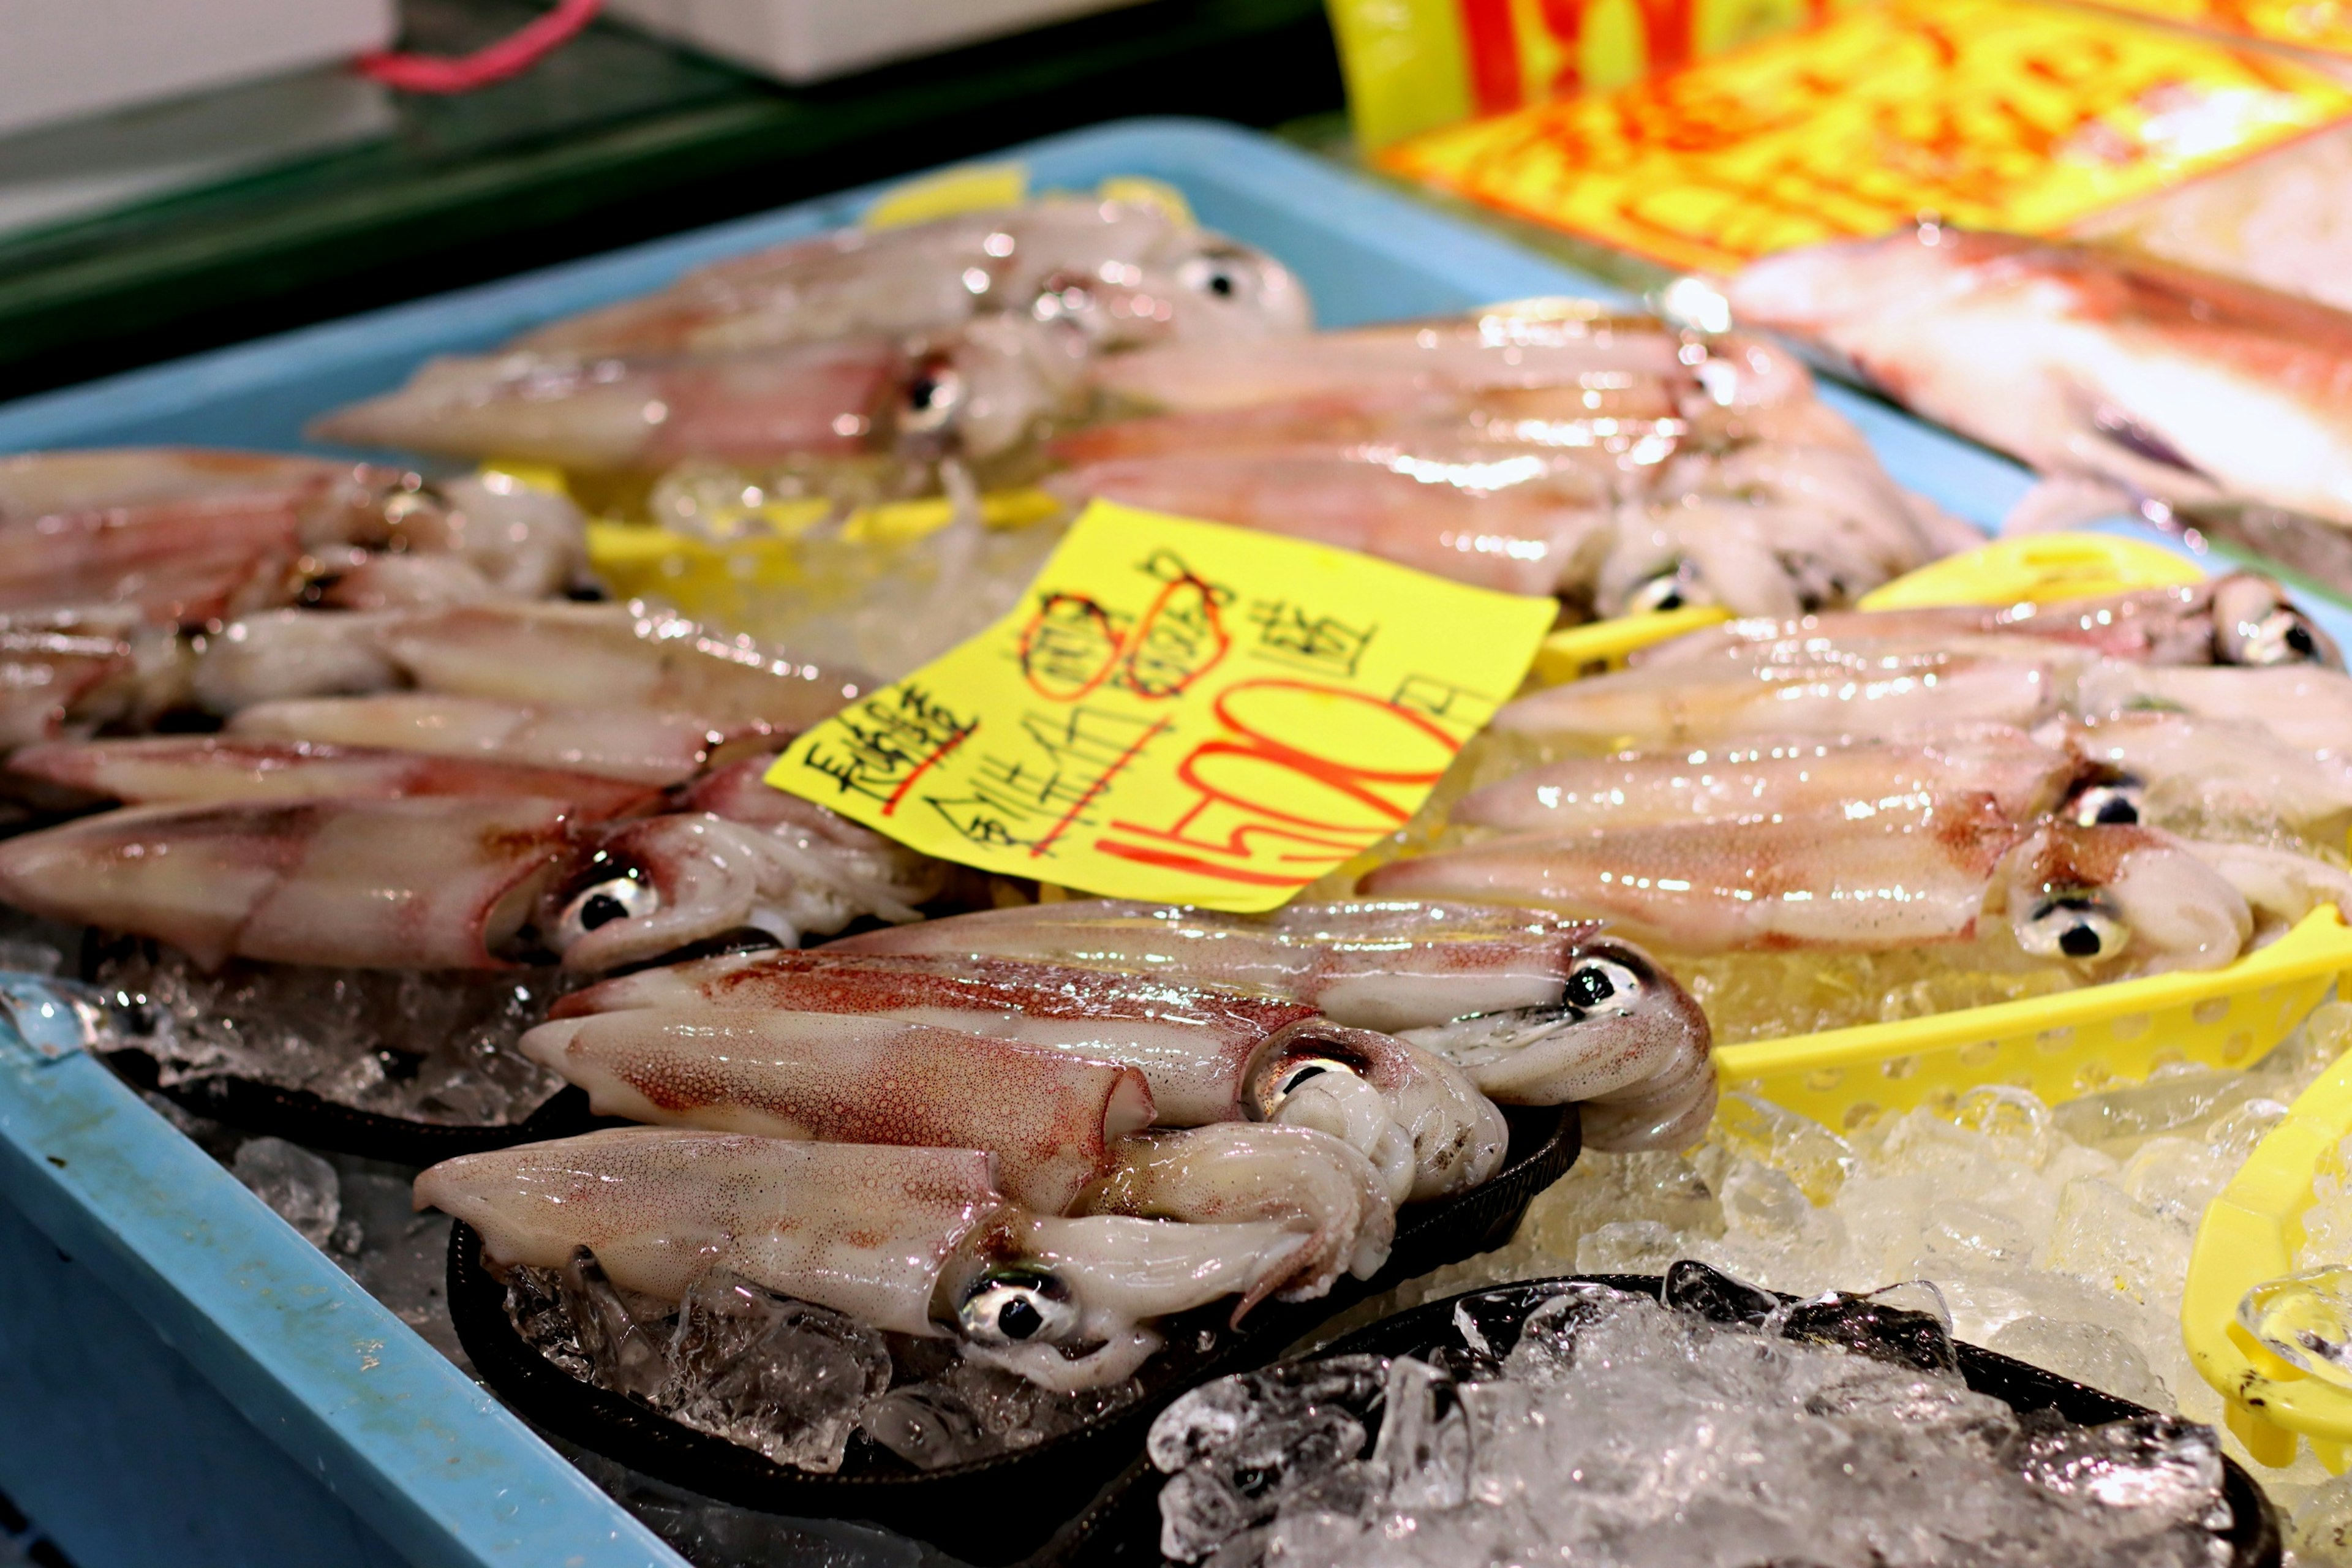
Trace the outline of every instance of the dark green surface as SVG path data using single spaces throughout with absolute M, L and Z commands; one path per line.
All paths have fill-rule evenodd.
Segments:
M 1338 107 L 1342 94 L 1321 0 L 1151 0 L 1137 7 L 812 88 L 787 89 L 602 22 L 524 78 L 458 99 L 398 98 L 397 131 L 387 140 L 109 216 L 0 242 L 0 397 L 11 396 L 614 247 L 889 175 L 964 159 L 1053 132 L 1140 113 L 1207 113 L 1260 126 Z M 502 0 L 407 0 L 408 47 L 456 53 L 517 26 L 541 7 Z

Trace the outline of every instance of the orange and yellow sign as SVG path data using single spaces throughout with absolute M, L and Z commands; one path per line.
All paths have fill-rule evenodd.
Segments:
M 940 858 L 1095 893 L 1249 911 L 1273 908 L 1411 818 L 1465 742 L 1518 687 L 1558 605 L 1469 587 L 1327 545 L 1095 501 L 1078 520 L 1013 614 L 937 660 L 802 734 L 770 770 L 766 780 Z
M 2207 32 L 2337 54 L 2352 54 L 2352 5 L 2343 0 L 2090 0 L 2107 8 L 2161 20 Z
M 1883 234 L 1928 213 L 1962 226 L 2045 232 L 2352 114 L 2352 89 L 2277 54 L 2071 9 L 2002 0 L 1891 0 L 1612 93 L 1544 104 L 1408 139 L 1379 155 L 1382 165 L 1500 209 L 1682 268 L 1727 271 L 1762 254 L 1815 242 Z

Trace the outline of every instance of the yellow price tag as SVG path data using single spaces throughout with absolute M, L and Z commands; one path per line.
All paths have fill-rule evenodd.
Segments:
M 2352 110 L 2352 89 L 2277 54 L 2095 13 L 2009 0 L 1890 0 L 1847 12 L 1814 29 L 1751 46 L 1614 92 L 1550 102 L 1414 137 L 1378 154 L 1383 166 L 1512 213 L 1684 268 L 1727 271 L 1766 253 L 1807 244 L 1890 232 L 1929 212 L 1958 226 L 2045 233 L 2337 120 Z
M 1014 613 L 955 650 L 798 737 L 766 776 L 770 784 L 831 807 L 924 852 L 992 870 L 1105 894 L 1245 911 L 1273 908 L 1411 817 L 1463 744 L 1517 689 L 1558 609 L 1554 602 L 1478 590 L 1329 546 L 1095 501 L 1077 521 Z

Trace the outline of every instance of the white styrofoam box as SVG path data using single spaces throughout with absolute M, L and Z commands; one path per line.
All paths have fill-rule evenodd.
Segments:
M 612 14 L 652 32 L 791 82 L 812 82 L 891 61 L 1138 3 L 1134 0 L 607 0 Z
M 393 0 L 0 0 L 0 133 L 350 58 L 388 45 L 396 31 Z

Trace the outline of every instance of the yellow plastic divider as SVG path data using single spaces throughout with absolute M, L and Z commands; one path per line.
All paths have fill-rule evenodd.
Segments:
M 2305 1090 L 2207 1210 L 2197 1232 L 2182 1305 L 2183 1341 L 2196 1370 L 2222 1395 L 2226 1423 L 2262 1464 L 2281 1469 L 2294 1462 L 2299 1437 L 2331 1472 L 2341 1473 L 2352 1465 L 2352 1393 L 2311 1376 L 2263 1347 L 2236 1320 L 2237 1308 L 2249 1289 L 2294 1270 L 2294 1252 L 2305 1237 L 2303 1216 L 2314 1199 L 2315 1179 L 2352 1129 L 2352 1056 L 2347 1056 Z
M 2171 973 L 1922 1017 L 1717 1047 L 1720 1077 L 1836 1130 L 1855 1127 L 1884 1114 L 1947 1103 L 1969 1088 L 1990 1083 L 2014 1084 L 2053 1102 L 2143 1079 L 2158 1067 L 2184 1060 L 2218 1068 L 2244 1067 L 2277 1045 L 2352 967 L 2352 932 L 2331 905 L 2317 910 L 2277 941 L 2218 971 Z
M 587 526 L 591 567 L 612 593 L 625 598 L 655 594 L 690 615 L 721 615 L 746 590 L 789 587 L 802 579 L 797 535 L 830 511 L 823 502 L 791 503 L 814 509 L 801 526 L 731 540 L 715 541 L 654 525 L 593 519 Z M 944 498 L 929 498 L 859 510 L 843 521 L 843 537 L 887 544 L 916 541 L 947 525 L 953 517 L 952 502 Z M 980 512 L 986 526 L 1007 529 L 1027 526 L 1061 513 L 1064 504 L 1041 489 L 1016 489 L 983 495 Z

